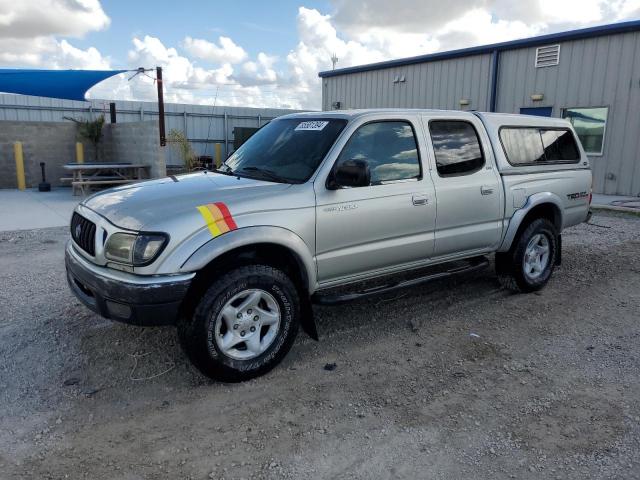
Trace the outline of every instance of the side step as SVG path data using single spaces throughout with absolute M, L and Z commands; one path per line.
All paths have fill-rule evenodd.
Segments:
M 486 257 L 482 256 L 463 261 L 456 261 L 436 266 L 428 267 L 428 271 L 419 276 L 407 279 L 398 279 L 399 274 L 395 276 L 396 280 L 387 278 L 387 283 L 377 285 L 359 290 L 352 290 L 346 293 L 339 293 L 338 288 L 344 292 L 347 287 L 340 287 L 329 289 L 325 293 L 321 291 L 312 296 L 312 302 L 321 305 L 336 305 L 392 292 L 406 288 L 423 284 L 434 280 L 446 278 L 465 273 L 469 273 L 486 268 L 489 264 L 489 260 Z M 418 271 L 423 273 L 425 268 Z

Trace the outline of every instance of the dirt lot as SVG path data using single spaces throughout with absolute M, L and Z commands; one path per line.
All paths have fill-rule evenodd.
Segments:
M 468 278 L 434 284 L 390 298 L 316 310 L 321 337 L 319 344 L 302 335 L 282 365 L 264 378 L 237 385 L 216 384 L 204 378 L 184 360 L 173 328 L 141 329 L 104 321 L 81 306 L 69 292 L 64 279 L 63 247 L 68 235 L 65 228 L 0 234 L 0 478 L 122 479 L 159 478 L 364 478 L 640 478 L 640 218 L 599 214 L 592 221 L 600 226 L 580 225 L 564 234 L 564 264 L 540 294 L 514 295 L 500 289 L 490 270 Z M 335 362 L 334 371 L 323 368 Z

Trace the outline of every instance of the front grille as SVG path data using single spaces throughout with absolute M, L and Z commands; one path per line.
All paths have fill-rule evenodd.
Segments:
M 95 239 L 96 225 L 82 216 L 75 212 L 74 211 L 71 222 L 71 234 L 74 241 L 77 245 L 92 256 L 95 256 Z

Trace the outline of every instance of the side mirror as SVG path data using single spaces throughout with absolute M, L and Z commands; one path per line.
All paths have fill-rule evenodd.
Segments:
M 371 182 L 371 176 L 369 166 L 367 161 L 362 159 L 351 159 L 339 163 L 334 170 L 328 186 L 329 189 L 337 189 L 341 187 L 358 187 L 369 186 Z

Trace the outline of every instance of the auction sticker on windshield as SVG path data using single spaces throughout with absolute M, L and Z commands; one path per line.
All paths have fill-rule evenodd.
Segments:
M 294 131 L 320 131 L 324 129 L 329 122 L 327 121 L 305 121 L 297 125 Z

